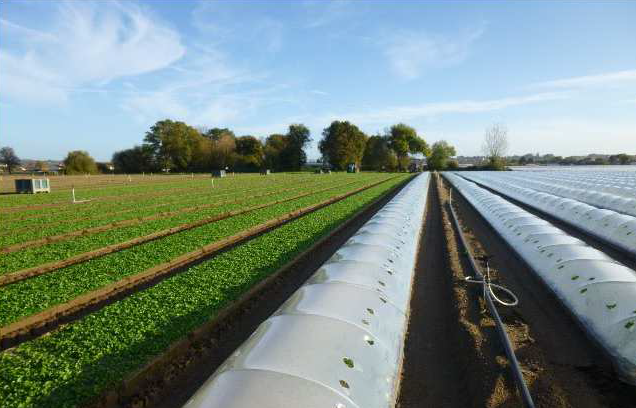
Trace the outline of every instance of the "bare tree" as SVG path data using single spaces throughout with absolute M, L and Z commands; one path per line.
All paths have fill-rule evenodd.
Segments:
M 496 123 L 489 127 L 486 131 L 482 148 L 484 155 L 488 158 L 491 163 L 501 162 L 508 150 L 508 131 L 506 126 L 502 124 Z

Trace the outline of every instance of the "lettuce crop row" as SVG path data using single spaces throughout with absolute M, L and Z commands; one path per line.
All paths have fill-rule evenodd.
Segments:
M 90 228 L 100 227 L 117 222 L 131 220 L 138 220 L 143 217 L 169 217 L 174 215 L 169 212 L 180 211 L 192 211 L 202 205 L 210 206 L 216 203 L 244 198 L 249 199 L 250 197 L 283 191 L 291 187 L 287 184 L 281 183 L 275 186 L 246 189 L 236 193 L 214 194 L 210 191 L 192 198 L 184 197 L 172 203 L 163 204 L 159 206 L 138 205 L 124 213 L 120 213 L 110 216 L 101 216 L 97 218 L 77 219 L 73 222 L 69 222 L 54 224 L 44 223 L 36 228 L 33 225 L 25 231 L 17 231 L 11 235 L 0 236 L 0 247 L 6 247 L 27 242 Z M 304 187 L 310 184 L 317 188 L 327 183 L 307 183 L 302 185 Z M 68 214 L 64 217 L 68 220 Z M 295 188 L 303 188 L 299 186 Z
M 173 343 L 215 316 L 221 310 L 255 284 L 265 278 L 359 210 L 385 193 L 407 176 L 403 176 L 384 183 L 294 221 L 165 280 L 149 289 L 132 295 L 45 336 L 36 339 L 0 354 L 0 406 L 21 408 L 41 406 L 72 407 L 87 403 L 104 392 L 115 387 L 130 374 L 164 351 Z
M 101 199 L 111 197 L 130 197 L 143 194 L 164 191 L 168 193 L 177 190 L 185 190 L 205 184 L 202 179 L 189 179 L 185 178 L 180 181 L 173 181 L 166 183 L 157 184 L 145 183 L 130 183 L 129 185 L 105 186 L 95 189 L 85 186 L 81 188 L 83 199 Z M 68 189 L 59 191 L 55 189 L 55 179 L 51 179 L 52 192 L 48 194 L 28 195 L 10 195 L 0 203 L 0 208 L 8 210 L 16 209 L 21 210 L 27 210 L 30 206 L 53 203 L 62 203 L 67 202 L 70 192 Z
M 5 254 L 0 258 L 0 275 L 47 263 L 66 259 L 72 256 L 106 246 L 126 241 L 131 239 L 217 215 L 234 210 L 296 195 L 300 192 L 284 192 L 273 196 L 263 197 L 247 203 L 230 203 L 211 208 L 202 209 L 196 212 L 190 212 L 163 219 L 151 220 L 138 225 L 126 226 L 86 236 L 80 236 L 72 240 L 56 242 L 49 244 L 32 248 L 27 248 L 17 252 Z M 355 183 L 363 183 L 369 179 L 360 178 Z M 313 186 L 309 186 L 306 190 L 311 191 Z
M 145 182 L 142 177 L 133 175 L 130 183 L 111 185 L 105 184 L 94 187 L 85 183 L 76 187 L 77 192 L 81 193 L 81 199 L 92 199 L 97 201 L 113 199 L 129 199 L 139 196 L 158 193 L 168 195 L 176 191 L 186 191 L 210 185 L 210 177 L 183 178 L 160 182 Z M 33 205 L 52 204 L 66 203 L 70 194 L 70 187 L 73 183 L 66 182 L 64 188 L 57 189 L 55 186 L 65 182 L 59 178 L 51 178 L 52 192 L 48 194 L 26 195 L 19 194 L 6 196 L 0 203 L 1 211 L 26 210 Z M 245 175 L 237 175 L 223 179 L 224 183 L 247 182 L 259 180 L 259 175 L 243 174 Z M 286 173 L 273 175 L 272 179 L 287 177 L 306 177 L 307 173 L 295 175 Z
M 92 201 L 79 205 L 70 205 L 70 193 L 66 193 L 68 205 L 49 208 L 34 209 L 4 214 L 3 218 L 11 227 L 16 224 L 27 226 L 29 222 L 38 223 L 61 220 L 70 216 L 81 218 L 92 215 L 98 215 L 105 211 L 123 210 L 128 208 L 167 202 L 183 200 L 184 198 L 195 197 L 202 194 L 217 194 L 238 192 L 261 187 L 287 185 L 307 182 L 308 176 L 303 178 L 287 176 L 280 176 L 275 179 L 258 178 L 254 179 L 238 178 L 214 180 L 214 188 L 210 188 L 212 182 L 209 178 L 206 183 L 199 184 L 196 189 L 184 191 L 180 190 L 164 191 L 159 195 L 155 192 L 151 192 L 134 196 L 122 195 L 120 200 L 100 200 Z M 87 198 L 78 191 L 78 200 Z
M 362 182 L 317 193 L 291 201 L 264 208 L 222 220 L 140 245 L 75 265 L 64 268 L 5 286 L 0 292 L 0 327 L 6 325 L 61 303 L 67 302 L 84 293 L 94 290 L 132 275 L 214 242 L 295 210 L 312 205 L 362 186 Z
M 105 187 L 94 190 L 88 190 L 84 187 L 76 189 L 76 199 L 81 200 L 90 200 L 85 206 L 114 203 L 128 202 L 143 199 L 155 198 L 159 200 L 176 194 L 185 195 L 204 189 L 209 189 L 212 180 L 199 178 L 191 180 L 187 179 L 182 183 L 166 184 L 156 186 L 133 183 L 127 186 L 116 189 Z M 76 209 L 81 206 L 71 204 L 71 191 L 67 190 L 49 194 L 25 195 L 8 195 L 0 203 L 0 213 L 11 220 L 25 216 L 39 216 L 48 214 L 50 210 L 54 211 Z M 225 186 L 229 187 L 247 184 L 263 184 L 280 182 L 282 178 L 295 179 L 309 178 L 305 172 L 304 176 L 284 174 L 269 178 L 265 181 L 257 176 L 238 176 L 214 180 L 215 187 Z M 6 206 L 8 202 L 15 199 L 22 200 L 27 200 L 27 205 L 13 206 Z

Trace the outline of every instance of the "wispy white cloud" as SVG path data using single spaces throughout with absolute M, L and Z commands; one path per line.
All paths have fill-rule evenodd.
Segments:
M 206 116 L 215 121 L 220 121 L 232 118 L 239 113 L 238 107 L 227 98 L 225 89 L 233 85 L 245 83 L 254 80 L 250 74 L 230 67 L 222 55 L 212 48 L 196 47 L 192 50 L 193 56 L 186 56 L 181 63 L 174 65 L 171 69 L 159 83 L 150 88 L 144 87 L 138 87 L 133 84 L 127 84 L 127 95 L 123 98 L 122 107 L 133 115 L 141 122 L 150 122 L 167 117 L 192 122 L 196 124 L 204 124 Z M 217 112 L 213 113 L 216 108 Z
M 316 95 L 325 96 L 329 95 L 328 93 L 320 90 L 315 89 L 310 91 L 311 93 Z
M 2 18 L 0 18 L 0 28 L 6 35 L 13 34 L 26 40 L 30 39 L 34 40 L 47 41 L 57 41 L 57 38 L 53 35 L 49 33 L 43 32 L 36 29 L 29 28 L 12 22 Z
M 263 14 L 257 12 L 261 9 L 253 9 L 246 4 L 241 4 L 234 2 L 212 1 L 200 1 L 191 13 L 192 24 L 207 40 L 211 40 L 214 44 L 242 42 L 248 43 L 258 50 L 262 50 L 271 53 L 275 53 L 281 50 L 284 44 L 284 36 L 285 28 L 283 23 L 270 15 L 266 14 L 269 10 L 263 10 Z M 264 2 L 257 6 L 268 6 Z M 250 13 L 257 15 L 251 19 Z M 241 18 L 237 18 L 237 13 L 241 14 Z
M 54 25 L 47 29 L 33 29 L 5 20 L 0 25 L 0 34 L 12 38 L 20 32 L 24 46 L 0 50 L 0 63 L 2 67 L 2 86 L 3 96 L 20 100 L 50 103 L 67 101 L 69 95 L 77 88 L 89 85 L 102 86 L 115 79 L 155 71 L 168 66 L 183 56 L 185 49 L 177 32 L 152 17 L 147 10 L 130 3 L 63 2 L 58 5 Z
M 587 88 L 622 84 L 630 82 L 636 84 L 636 70 L 625 70 L 592 75 L 582 76 L 539 82 L 531 85 L 532 88 L 570 89 L 579 88 Z
M 150 123 L 167 117 L 184 121 L 197 126 L 226 126 L 234 120 L 248 118 L 261 107 L 277 103 L 297 103 L 280 95 L 286 89 L 286 85 L 273 85 L 267 82 L 267 74 L 257 74 L 236 67 L 228 61 L 226 57 L 215 49 L 205 46 L 194 46 L 179 63 L 175 64 L 155 87 L 139 87 L 131 83 L 124 84 L 128 93 L 123 99 L 121 106 L 142 123 Z
M 469 114 L 502 110 L 507 108 L 531 104 L 566 99 L 570 95 L 565 92 L 555 92 L 553 93 L 541 93 L 523 96 L 484 100 L 463 100 L 447 102 L 438 102 L 415 105 L 406 105 L 360 111 L 351 111 L 333 112 L 321 114 L 302 115 L 285 118 L 288 123 L 301 122 L 309 125 L 313 128 L 324 127 L 334 120 L 348 120 L 357 125 L 372 128 L 383 127 L 401 121 L 415 121 L 421 119 L 433 118 L 449 114 Z M 287 122 L 280 122 L 263 126 L 267 128 L 279 128 Z
M 352 112 L 343 116 L 356 123 L 364 124 L 389 123 L 434 117 L 447 114 L 477 113 L 500 110 L 511 107 L 543 102 L 558 100 L 568 98 L 568 94 L 561 92 L 554 92 L 550 93 L 541 93 L 523 96 L 484 100 L 465 100 L 422 104 L 418 105 L 398 106 L 364 112 Z
M 386 39 L 382 40 L 380 44 L 384 49 L 384 53 L 388 60 L 394 72 L 400 77 L 407 80 L 418 78 L 426 69 L 443 67 L 461 63 L 470 55 L 470 46 L 482 36 L 485 30 L 484 25 L 477 28 L 468 30 L 462 33 L 452 36 L 413 31 L 400 31 L 391 35 Z
M 340 20 L 348 16 L 352 11 L 352 4 L 351 0 L 321 0 L 317 1 L 305 1 L 303 4 L 309 16 L 305 26 L 307 28 L 320 28 Z

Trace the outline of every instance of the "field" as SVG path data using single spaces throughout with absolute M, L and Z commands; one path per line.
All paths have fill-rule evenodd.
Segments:
M 52 177 L 52 194 L 2 196 L 0 211 L 3 216 L 0 306 L 2 353 L 0 357 L 0 406 L 75 406 L 97 401 L 173 345 L 209 321 L 244 294 L 343 223 L 407 180 L 408 175 L 374 173 L 317 175 L 315 174 L 236 175 L 220 179 L 198 176 L 123 176 Z M 75 187 L 76 199 L 84 202 L 71 203 L 70 187 Z
M 466 283 L 465 279 L 485 270 L 482 262 L 475 269 L 470 262 L 489 254 L 490 278 L 514 292 L 520 303 L 512 307 L 497 306 L 505 332 L 536 408 L 621 408 L 634 405 L 636 373 L 636 171 L 553 169 L 501 172 L 462 171 L 413 175 L 396 173 L 231 175 L 222 179 L 199 175 L 55 177 L 52 194 L 0 196 L 0 211 L 5 227 L 0 234 L 0 407 L 180 407 L 195 395 L 224 396 L 228 402 L 258 392 L 271 402 L 282 396 L 287 404 L 286 379 L 255 389 L 252 375 L 291 375 L 316 384 L 343 404 L 369 406 L 394 394 L 397 408 L 430 406 L 508 408 L 522 406 L 510 359 L 503 351 L 495 317 L 487 307 L 481 285 Z M 209 378 L 223 373 L 247 379 L 239 387 L 224 388 Z M 302 321 L 327 317 L 332 332 Z M 295 393 L 292 400 L 301 405 L 311 396 Z M 72 203 L 72 187 L 79 202 Z

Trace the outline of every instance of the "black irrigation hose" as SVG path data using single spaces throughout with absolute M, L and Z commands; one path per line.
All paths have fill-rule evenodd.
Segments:
M 483 290 L 484 297 L 490 312 L 494 319 L 500 339 L 503 344 L 507 357 L 510 362 L 511 371 L 517 388 L 519 392 L 525 408 L 534 408 L 535 406 L 522 374 L 520 367 L 502 321 L 499 315 L 494 303 L 488 290 Z M 484 279 L 470 251 L 467 243 L 460 227 L 457 216 L 449 200 L 448 205 L 450 209 L 455 227 L 458 232 L 463 249 L 476 276 L 483 281 Z

